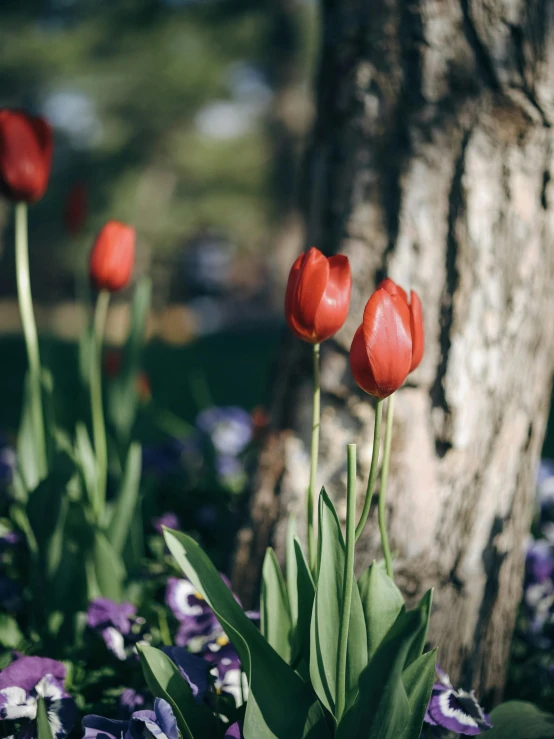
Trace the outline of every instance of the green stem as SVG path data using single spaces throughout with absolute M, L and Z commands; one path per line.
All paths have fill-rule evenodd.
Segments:
M 315 535 L 314 530 L 314 504 L 318 462 L 319 444 L 320 420 L 320 344 L 313 344 L 313 371 L 314 375 L 313 392 L 312 425 L 310 475 L 307 499 L 307 525 L 308 547 L 310 567 L 315 576 L 317 565 L 317 560 Z
M 159 628 L 160 630 L 160 636 L 165 647 L 166 646 L 172 646 L 172 642 L 168 624 L 167 616 L 166 612 L 164 608 L 159 608 L 158 613 Z
M 348 471 L 347 484 L 346 548 L 344 569 L 341 617 L 339 627 L 336 681 L 335 715 L 338 724 L 344 712 L 346 700 L 346 669 L 348 640 L 354 573 L 354 562 L 356 503 L 356 444 L 348 444 L 347 449 L 347 467 Z
M 382 467 L 381 480 L 378 505 L 378 517 L 383 553 L 387 574 L 391 579 L 393 576 L 391 555 L 386 526 L 386 492 L 387 488 L 393 425 L 394 409 L 394 394 L 388 398 L 387 408 L 383 463 Z
M 41 370 L 38 337 L 34 315 L 30 279 L 28 246 L 27 203 L 17 203 L 15 207 L 15 244 L 16 274 L 19 305 L 28 359 L 30 384 L 30 406 L 37 458 L 37 464 L 41 478 L 45 476 L 47 471 L 47 462 L 41 384 Z
M 107 477 L 107 445 L 102 396 L 102 349 L 110 297 L 110 293 L 106 290 L 101 290 L 98 296 L 94 318 L 92 343 L 93 349 L 93 357 L 90 386 L 91 396 L 91 405 L 94 445 L 96 458 L 97 480 L 96 513 L 98 522 L 101 522 L 104 513 Z
M 373 492 L 377 475 L 380 448 L 381 430 L 382 415 L 383 403 L 382 399 L 377 399 L 375 414 L 375 418 L 372 457 L 364 504 L 361 516 L 356 529 L 356 541 L 358 540 L 366 524 L 370 509 Z

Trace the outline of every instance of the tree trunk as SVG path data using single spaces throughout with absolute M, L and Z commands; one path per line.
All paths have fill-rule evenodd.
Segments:
M 430 586 L 436 587 L 430 641 L 440 647 L 439 660 L 454 680 L 495 701 L 502 690 L 522 581 L 524 540 L 529 530 L 536 468 L 548 413 L 554 358 L 552 315 L 554 304 L 554 201 L 551 121 L 554 117 L 554 3 L 544 0 L 329 0 L 323 3 L 324 31 L 318 93 L 318 116 L 308 167 L 310 241 L 327 253 L 345 252 L 351 260 L 354 280 L 351 314 L 342 332 L 323 346 L 323 399 L 319 478 L 344 514 L 346 442 L 358 441 L 360 505 L 369 467 L 374 403 L 353 384 L 348 365 L 348 347 L 373 287 L 385 274 L 421 295 L 425 314 L 426 348 L 424 360 L 397 396 L 388 502 L 388 519 L 397 580 L 412 606 Z M 308 475 L 311 369 L 309 346 L 287 339 L 275 385 L 274 423 L 259 462 L 251 505 L 251 524 L 240 533 L 235 566 L 235 584 L 247 602 L 254 600 L 263 550 L 272 539 L 281 555 L 287 516 L 293 511 L 301 518 Z M 374 511 L 356 552 L 360 569 L 380 552 Z

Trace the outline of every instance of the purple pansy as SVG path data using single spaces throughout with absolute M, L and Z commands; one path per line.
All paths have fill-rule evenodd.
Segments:
M 240 660 L 236 651 L 225 634 L 222 632 L 218 637 L 207 642 L 204 646 L 201 653 L 205 660 L 213 665 L 211 673 L 215 680 L 214 686 L 217 692 L 232 695 L 238 708 L 242 704 L 248 693 L 248 685 L 246 677 L 241 668 Z
M 98 598 L 90 602 L 87 614 L 87 625 L 91 628 L 96 630 L 104 628 L 108 626 L 112 626 L 125 635 L 131 630 L 131 619 L 136 615 L 136 607 L 130 603 L 123 603 L 119 604 L 107 598 Z
M 252 438 L 253 430 L 252 418 L 249 413 L 239 407 L 232 406 L 228 407 L 214 407 L 208 408 L 199 413 L 196 419 L 196 424 L 199 429 L 210 436 L 213 446 L 218 454 L 226 456 L 237 456 L 244 450 Z
M 154 703 L 154 710 L 145 710 L 135 711 L 128 721 L 120 721 L 108 719 L 95 715 L 85 716 L 82 722 L 84 730 L 84 739 L 153 739 L 179 739 L 177 724 L 172 708 L 165 700 L 157 698 Z
M 529 542 L 527 550 L 526 561 L 526 579 L 528 584 L 535 583 L 541 584 L 548 580 L 552 580 L 552 575 L 554 571 L 554 555 L 552 546 L 544 539 Z
M 454 689 L 447 674 L 437 667 L 437 681 L 434 686 L 425 717 L 425 723 L 462 735 L 476 735 L 493 727 L 477 700 L 473 691 L 469 692 L 459 689 Z
M 214 613 L 205 600 L 189 580 L 172 577 L 168 579 L 165 599 L 167 604 L 180 624 L 175 643 L 179 646 L 188 646 L 197 652 L 200 647 L 195 648 L 191 642 L 200 638 L 201 642 L 221 632 L 221 627 Z
M 209 686 L 209 679 L 208 677 L 209 665 L 204 659 L 191 653 L 183 647 L 177 646 L 175 647 L 162 647 L 162 651 L 171 659 L 178 668 L 181 674 L 189 684 L 196 702 L 202 703 L 207 695 Z
M 135 616 L 136 608 L 130 603 L 119 604 L 107 598 L 97 598 L 90 603 L 87 614 L 87 626 L 101 635 L 107 647 L 118 659 L 123 661 L 136 654 L 136 644 L 140 642 L 144 635 L 144 619 Z
M 66 671 L 64 665 L 58 661 L 46 658 L 20 656 L 0 672 L 0 720 L 7 720 L 19 726 L 18 734 L 27 738 L 36 736 L 36 721 L 38 702 L 41 697 L 44 701 L 52 734 L 55 739 L 63 739 L 73 728 L 76 716 L 76 708 L 72 699 L 65 690 L 64 685 Z
M 237 722 L 229 727 L 226 732 L 224 736 L 230 739 L 243 739 L 242 725 Z
M 119 714 L 122 719 L 128 720 L 136 710 L 143 709 L 146 704 L 146 699 L 143 693 L 138 692 L 131 688 L 127 688 L 122 693 L 119 700 Z
M 160 516 L 152 519 L 152 524 L 154 528 L 158 534 L 163 535 L 163 527 L 171 529 L 178 530 L 180 526 L 179 520 L 176 514 L 172 512 L 165 512 Z

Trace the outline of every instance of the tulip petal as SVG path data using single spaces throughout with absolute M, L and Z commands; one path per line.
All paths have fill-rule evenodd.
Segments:
M 33 202 L 41 198 L 46 190 L 50 173 L 52 159 L 53 141 L 51 128 L 43 119 L 30 117 L 23 112 L 5 109 L 0 111 L 0 190 L 11 199 L 18 201 Z
M 295 335 L 311 343 L 318 343 L 321 339 L 316 333 L 316 316 L 329 276 L 329 260 L 317 249 L 312 247 L 297 260 L 291 271 L 292 285 L 287 289 L 286 304 L 286 316 L 289 326 Z
M 91 253 L 89 265 L 89 272 L 91 280 L 97 289 L 106 289 L 110 291 L 114 291 L 124 288 L 131 276 L 134 264 L 135 242 L 135 229 L 117 221 L 109 221 L 99 232 Z
M 399 388 L 405 380 L 409 372 L 411 361 L 411 337 L 403 316 L 402 301 L 395 300 L 384 288 L 380 288 L 372 295 L 365 308 L 362 324 L 355 335 L 351 350 L 351 365 L 354 376 L 361 388 L 378 398 L 386 398 Z M 360 332 L 363 339 L 364 359 L 360 337 Z
M 412 343 L 412 357 L 411 361 L 410 372 L 416 369 L 419 365 L 422 359 L 424 351 L 424 330 L 422 308 L 421 302 L 417 293 L 412 290 L 410 296 L 410 324 Z
M 343 255 L 336 255 L 328 258 L 329 270 L 329 278 L 316 313 L 315 332 L 319 341 L 326 340 L 335 334 L 344 324 L 349 310 L 352 282 L 351 270 L 348 258 Z
M 379 391 L 376 384 L 368 359 L 363 332 L 363 327 L 361 324 L 355 333 L 350 350 L 350 365 L 353 376 L 356 382 L 362 390 L 375 397 L 380 397 Z
M 408 306 L 408 298 L 407 294 L 403 288 L 397 284 L 390 278 L 386 278 L 380 282 L 376 289 L 385 289 L 392 297 L 399 295 L 404 301 Z

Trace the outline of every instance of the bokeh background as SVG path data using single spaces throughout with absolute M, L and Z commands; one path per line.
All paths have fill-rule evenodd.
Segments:
M 192 417 L 200 402 L 195 396 L 210 391 L 212 402 L 252 408 L 263 401 L 268 369 L 279 341 L 283 285 L 292 256 L 302 245 L 302 223 L 297 206 L 302 155 L 313 117 L 312 83 L 316 64 L 318 36 L 317 3 L 310 0 L 4 0 L 0 5 L 0 105 L 23 108 L 46 117 L 55 129 L 55 156 L 51 184 L 45 198 L 31 209 L 30 230 L 32 284 L 39 326 L 53 370 L 64 373 L 83 327 L 90 298 L 86 281 L 87 256 L 95 234 L 106 219 L 115 218 L 134 224 L 138 234 L 136 276 L 150 275 L 153 287 L 146 362 L 154 395 L 186 417 Z M 2 428 L 15 429 L 19 411 L 23 355 L 15 293 L 12 219 L 8 204 L 1 203 L 0 335 L 6 346 L 1 370 L 8 400 L 0 412 Z M 123 342 L 129 327 L 129 292 L 121 294 L 112 305 L 107 338 L 113 345 Z M 73 382 L 69 369 L 63 382 Z

